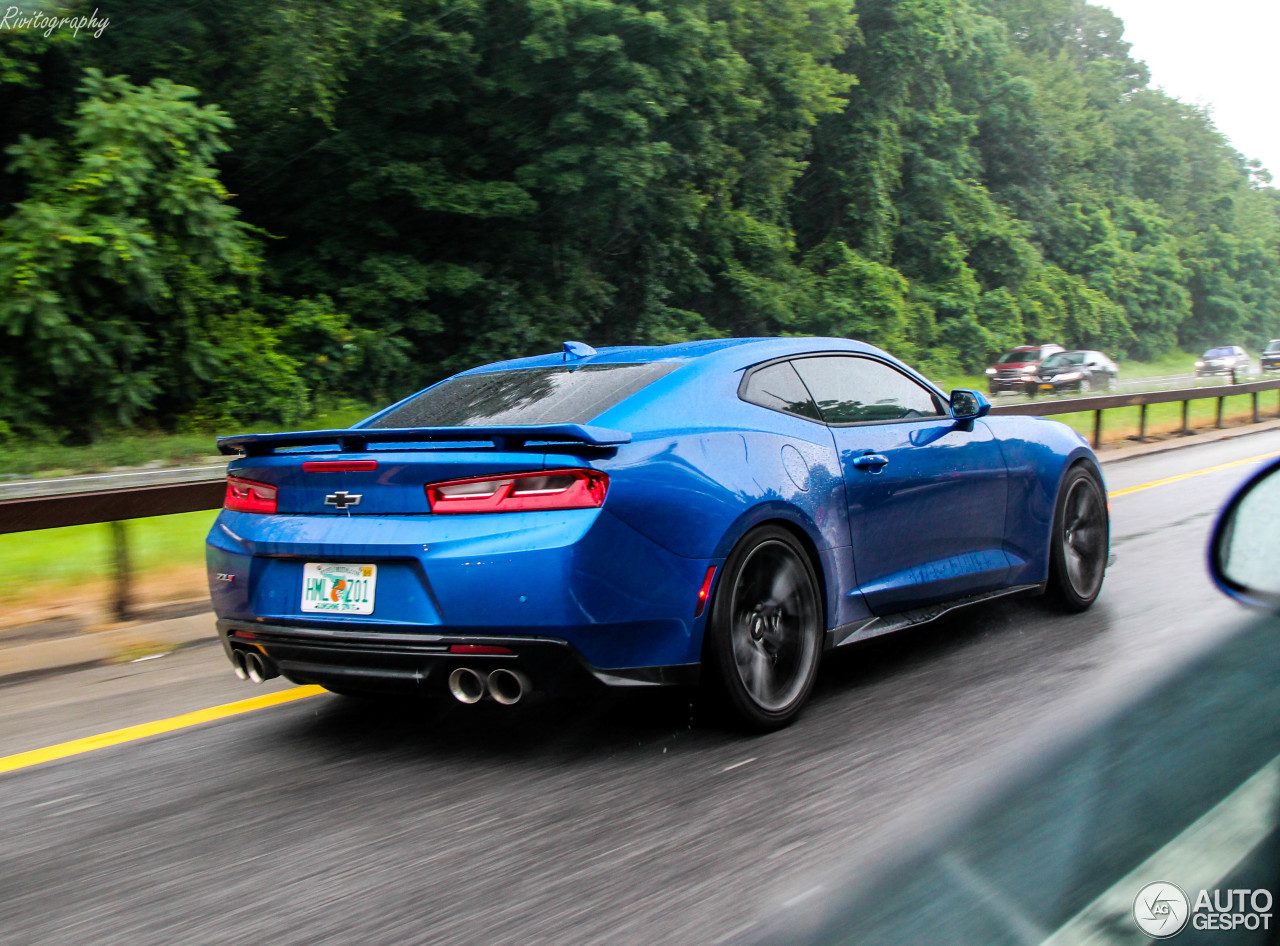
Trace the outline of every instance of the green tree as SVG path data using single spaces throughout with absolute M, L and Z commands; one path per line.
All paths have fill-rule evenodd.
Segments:
M 242 308 L 242 291 L 259 266 L 252 230 L 238 218 L 213 164 L 230 119 L 217 108 L 195 104 L 195 90 L 162 80 L 143 87 L 89 69 L 79 87 L 80 102 L 63 140 L 23 138 L 9 148 L 10 172 L 21 177 L 26 195 L 0 224 L 0 329 L 10 338 L 5 353 L 8 385 L 1 410 L 14 426 L 46 424 L 88 432 L 107 422 L 130 424 L 147 415 L 173 417 L 199 399 L 201 383 L 213 377 L 222 362 L 223 317 Z

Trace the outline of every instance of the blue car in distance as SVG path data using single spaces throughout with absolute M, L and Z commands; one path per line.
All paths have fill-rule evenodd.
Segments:
M 590 686 L 700 685 L 740 723 L 761 730 L 786 725 L 804 706 L 826 650 L 931 620 L 954 608 L 1014 593 L 1043 593 L 1065 610 L 1084 610 L 1098 597 L 1108 559 L 1109 520 L 1100 467 L 1085 440 L 1064 425 L 1040 418 L 989 415 L 986 398 L 974 391 L 943 392 L 899 361 L 868 344 L 833 338 L 703 340 L 662 347 L 593 348 L 571 341 L 558 353 L 485 365 L 448 378 L 346 429 L 220 437 L 221 451 L 240 456 L 229 465 L 225 506 L 207 537 L 208 574 L 221 640 L 237 673 L 256 681 L 279 675 L 349 695 L 408 694 L 513 704 L 535 688 L 555 695 Z

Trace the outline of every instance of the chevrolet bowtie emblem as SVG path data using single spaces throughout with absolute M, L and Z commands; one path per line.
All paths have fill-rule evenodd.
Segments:
M 349 494 L 343 490 L 332 494 L 327 495 L 325 499 L 325 504 L 334 506 L 337 509 L 344 510 L 352 506 L 360 505 L 362 494 Z

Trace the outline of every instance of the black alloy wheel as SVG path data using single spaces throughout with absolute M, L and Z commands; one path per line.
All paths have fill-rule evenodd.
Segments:
M 1109 523 L 1106 499 L 1100 480 L 1092 468 L 1078 463 L 1069 470 L 1060 489 L 1056 507 L 1051 541 L 1049 582 L 1046 590 L 1049 596 L 1068 611 L 1079 612 L 1091 606 L 1100 592 L 1109 555 Z
M 736 722 L 762 732 L 787 725 L 800 712 L 814 684 L 821 653 L 824 620 L 816 576 L 807 555 L 792 534 L 781 527 L 766 526 L 747 534 L 733 550 L 722 569 L 708 622 L 706 654 L 710 670 L 708 682 Z

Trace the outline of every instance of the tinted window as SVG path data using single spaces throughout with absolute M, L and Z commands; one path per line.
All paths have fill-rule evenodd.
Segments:
M 998 364 L 1024 363 L 1038 360 L 1039 350 L 1016 350 L 1005 353 L 999 360 Z
M 1207 358 L 1218 357 L 1225 357 L 1234 355 L 1238 352 L 1232 347 L 1223 347 L 1208 350 L 1203 357 Z
M 885 364 L 868 359 L 845 356 L 826 356 L 797 359 L 794 363 L 797 372 L 817 403 L 823 419 L 830 424 L 895 420 L 907 418 L 939 416 L 943 414 L 941 403 L 929 390 L 897 370 Z
M 790 362 L 782 362 L 754 370 L 747 379 L 741 398 L 751 403 L 774 410 L 793 414 L 818 421 L 822 419 L 814 403 Z
M 1273 339 L 1269 341 L 1265 350 L 1268 353 L 1280 352 L 1280 340 Z
M 1068 353 L 1060 353 L 1052 356 L 1045 361 L 1042 366 L 1045 369 L 1051 369 L 1083 364 L 1089 354 L 1085 352 L 1070 352 Z
M 454 377 L 426 390 L 368 426 L 375 428 L 546 424 L 551 423 L 585 423 L 679 366 L 676 362 L 646 364 L 548 367 L 499 371 Z

